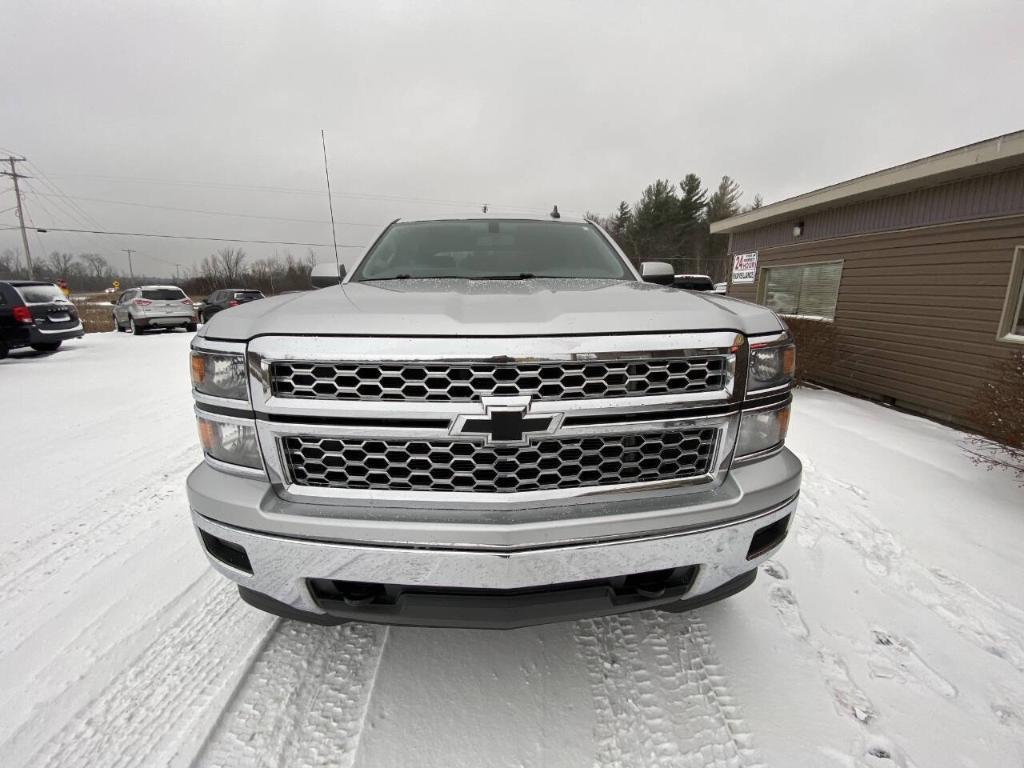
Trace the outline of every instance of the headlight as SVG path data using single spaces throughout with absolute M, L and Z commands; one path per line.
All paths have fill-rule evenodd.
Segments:
M 198 431 L 203 449 L 208 456 L 223 462 L 256 469 L 263 469 L 263 467 L 254 425 L 219 419 L 213 416 L 197 414 Z
M 192 350 L 191 355 L 191 372 L 193 387 L 200 393 L 218 397 L 242 400 L 248 400 L 248 391 L 244 355 L 238 354 L 220 353 Z
M 795 370 L 795 345 L 788 338 L 779 343 L 758 345 L 755 341 L 751 346 L 749 356 L 747 392 L 750 392 L 782 386 L 793 381 Z
M 790 416 L 790 403 L 780 406 L 744 412 L 741 417 L 735 457 L 740 458 L 769 450 L 782 444 L 786 438 Z

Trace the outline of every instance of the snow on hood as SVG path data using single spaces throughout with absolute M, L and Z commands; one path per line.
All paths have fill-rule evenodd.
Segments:
M 212 339 L 245 340 L 263 335 L 492 336 L 562 335 L 717 330 L 733 330 L 748 334 L 777 332 L 783 327 L 777 315 L 761 306 L 716 294 L 686 291 L 640 282 L 616 280 L 570 279 L 487 280 L 448 279 L 436 280 L 412 279 L 355 283 L 253 302 L 218 313 L 201 332 Z

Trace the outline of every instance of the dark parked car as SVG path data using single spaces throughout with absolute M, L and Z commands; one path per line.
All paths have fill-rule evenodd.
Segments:
M 265 298 L 261 291 L 252 289 L 233 288 L 213 291 L 207 298 L 200 312 L 201 322 L 208 322 L 214 315 L 223 310 L 246 303 Z
M 709 276 L 701 274 L 675 274 L 673 284 L 674 288 L 699 291 L 714 291 L 715 286 L 712 280 Z
M 74 306 L 56 285 L 47 282 L 22 280 L 0 281 L 0 358 L 5 357 L 11 348 L 30 347 L 38 351 L 55 351 L 64 340 L 84 336 L 84 330 Z

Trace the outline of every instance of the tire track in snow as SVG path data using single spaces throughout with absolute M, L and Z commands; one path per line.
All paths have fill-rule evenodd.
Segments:
M 62 722 L 60 715 L 66 694 L 37 706 L 38 713 L 3 746 L 6 764 L 34 766 L 95 765 L 110 768 L 174 764 L 184 754 L 194 754 L 195 746 L 217 715 L 225 697 L 273 622 L 241 603 L 234 588 L 209 571 L 169 609 L 171 615 L 142 650 L 131 648 L 133 655 L 126 663 L 118 649 L 111 650 L 109 664 L 100 659 L 94 666 L 102 680 L 90 680 L 88 671 L 80 684 L 85 693 L 85 703 Z
M 856 683 L 851 676 L 845 659 L 833 649 L 813 637 L 800 609 L 798 601 L 788 583 L 788 571 L 779 563 L 769 560 L 760 566 L 774 581 L 768 589 L 768 601 L 776 611 L 783 627 L 794 639 L 807 645 L 814 653 L 825 684 L 839 713 L 858 723 L 863 734 L 848 756 L 829 751 L 836 759 L 852 760 L 854 768 L 915 768 L 914 763 L 887 737 L 877 730 L 878 711 L 867 695 Z
M 0 601 L 5 607 L 0 621 L 0 652 L 6 654 L 22 652 L 26 644 L 31 644 L 41 625 L 34 619 L 49 618 L 49 624 L 59 621 L 62 614 L 84 605 L 97 609 L 116 599 L 116 590 L 110 589 L 111 579 L 124 578 L 125 574 L 146 572 L 146 568 L 124 571 L 128 564 L 152 547 L 159 547 L 160 553 L 149 557 L 150 563 L 159 560 L 167 549 L 185 542 L 194 547 L 195 538 L 186 515 L 188 509 L 184 488 L 184 475 L 193 462 L 190 450 L 174 458 L 166 473 L 123 501 L 94 523 L 86 517 L 63 533 L 55 533 L 20 549 L 18 561 L 8 566 L 6 557 L 4 577 L 0 583 Z
M 602 768 L 627 768 L 631 766 L 671 766 L 675 768 L 752 768 L 762 764 L 718 664 L 706 625 L 691 615 L 676 615 L 650 611 L 577 621 L 575 629 L 578 648 L 586 664 L 596 712 L 599 750 L 594 764 Z
M 184 495 L 184 476 L 196 464 L 195 449 L 191 446 L 167 458 L 159 475 L 143 484 L 126 499 L 121 494 L 129 482 L 121 480 L 96 500 L 76 510 L 74 525 L 53 524 L 53 528 L 17 543 L 17 548 L 3 554 L 3 571 L 0 577 L 0 599 L 5 602 L 22 593 L 37 588 L 33 574 L 41 573 L 48 577 L 69 561 L 74 560 L 77 571 L 83 567 L 82 559 L 91 556 L 95 559 L 110 555 L 110 538 L 123 538 L 127 529 L 136 522 L 145 527 L 152 527 L 152 509 L 172 495 Z
M 283 620 L 263 647 L 193 765 L 214 768 L 252 768 L 268 766 L 351 766 L 354 761 L 387 634 L 386 627 L 355 623 L 334 627 L 324 627 Z
M 870 573 L 896 582 L 908 596 L 932 612 L 963 637 L 984 651 L 1005 661 L 1019 672 L 1024 672 L 1024 610 L 982 591 L 938 568 L 930 568 L 919 561 L 867 509 L 870 499 L 868 493 L 858 487 L 815 470 L 812 464 L 805 464 L 800 513 L 797 517 L 796 541 L 803 547 L 813 548 L 822 536 L 828 536 L 849 545 L 863 558 L 864 566 Z M 838 492 L 854 496 L 844 504 L 842 525 L 838 525 L 827 512 L 833 505 L 828 498 Z

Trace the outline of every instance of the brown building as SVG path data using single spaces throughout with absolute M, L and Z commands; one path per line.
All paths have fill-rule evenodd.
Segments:
M 1024 135 L 1024 130 L 939 154 L 765 206 L 710 225 L 712 233 L 727 234 L 733 263 L 729 294 L 769 306 L 787 317 L 817 319 L 796 325 L 827 330 L 837 353 L 821 381 L 837 388 L 881 400 L 947 421 L 970 426 L 968 413 L 981 385 L 992 378 L 992 366 L 1024 346 Z

